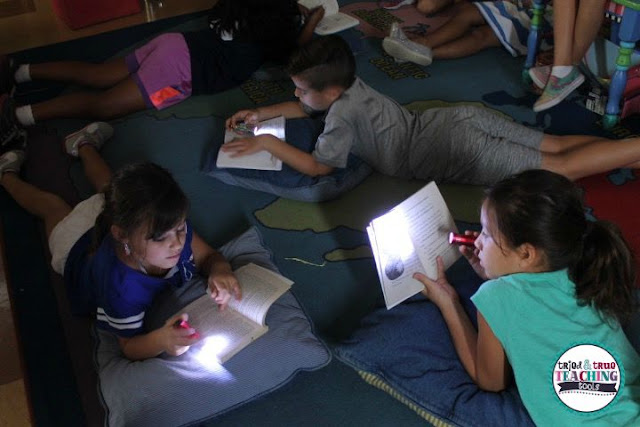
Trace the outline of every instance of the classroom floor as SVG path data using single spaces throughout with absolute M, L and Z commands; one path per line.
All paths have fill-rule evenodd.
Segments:
M 134 15 L 117 19 L 78 30 L 71 30 L 54 14 L 50 0 L 0 0 L 0 54 L 9 54 L 23 50 L 79 38 L 180 15 L 209 9 L 217 0 L 142 0 L 142 12 Z M 0 331 L 0 427 L 19 427 L 32 425 L 21 365 L 19 346 L 16 337 L 2 256 L 0 256 L 0 322 L 3 326 Z

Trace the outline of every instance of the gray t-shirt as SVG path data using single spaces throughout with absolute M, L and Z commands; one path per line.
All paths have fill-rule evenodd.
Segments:
M 352 152 L 381 173 L 396 176 L 408 176 L 409 170 L 406 166 L 407 156 L 407 145 L 416 119 L 415 114 L 409 111 L 390 98 L 382 95 L 357 78 L 354 83 L 331 106 L 326 113 L 324 131 L 318 138 L 313 156 L 319 162 L 330 166 L 344 168 L 347 163 L 348 154 Z

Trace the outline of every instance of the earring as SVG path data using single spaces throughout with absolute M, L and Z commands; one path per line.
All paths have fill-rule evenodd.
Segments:
M 131 251 L 129 246 L 128 243 L 125 242 L 124 244 L 123 242 L 125 254 L 128 256 L 131 255 Z

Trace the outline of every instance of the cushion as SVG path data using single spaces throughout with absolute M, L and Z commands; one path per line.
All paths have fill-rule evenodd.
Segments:
M 413 409 L 421 416 L 437 426 L 446 423 L 465 426 L 504 425 L 534 426 L 520 398 L 515 385 L 500 393 L 493 393 L 480 390 L 469 377 L 460 362 L 450 337 L 448 329 L 438 308 L 419 294 L 392 309 L 380 308 L 366 316 L 359 327 L 349 339 L 337 345 L 334 354 L 341 360 L 356 369 L 365 380 L 390 394 Z M 475 308 L 469 299 L 481 282 L 466 260 L 462 258 L 446 272 L 450 282 L 455 284 L 465 308 L 474 323 L 476 318 Z
M 218 141 L 212 147 L 206 159 L 203 170 L 209 175 L 227 184 L 265 192 L 290 199 L 313 202 L 324 201 L 334 198 L 351 189 L 357 185 L 372 172 L 371 168 L 356 156 L 350 154 L 346 168 L 336 168 L 331 175 L 320 177 L 311 177 L 303 174 L 284 164 L 281 171 L 272 171 L 230 168 L 216 168 L 217 155 L 222 141 Z M 287 142 L 303 151 L 310 153 L 314 150 L 316 139 L 322 131 L 324 125 L 321 120 L 306 118 L 286 119 L 285 130 Z
M 324 344 L 314 335 L 310 322 L 292 293 L 287 291 L 269 310 L 266 321 L 270 329 L 266 334 L 242 350 L 224 364 L 203 364 L 197 360 L 198 344 L 194 345 L 183 355 L 175 357 L 165 355 L 134 363 L 122 356 L 115 335 L 96 329 L 97 339 L 96 358 L 100 382 L 99 386 L 107 416 L 107 426 L 134 425 L 175 426 L 199 422 L 213 417 L 276 389 L 287 383 L 299 370 L 314 370 L 326 365 L 330 360 L 330 353 Z M 200 277 L 177 289 L 171 289 L 159 296 L 145 318 L 149 328 L 159 327 L 169 317 L 193 300 L 204 294 L 206 281 Z M 270 252 L 264 247 L 257 229 L 252 228 L 220 249 L 235 269 L 249 262 L 277 271 L 272 261 Z

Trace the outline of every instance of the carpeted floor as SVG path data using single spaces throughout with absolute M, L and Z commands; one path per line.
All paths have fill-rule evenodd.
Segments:
M 141 112 L 113 122 L 117 134 L 103 149 L 104 156 L 113 169 L 131 161 L 152 160 L 170 169 L 192 200 L 190 215 L 196 229 L 209 243 L 219 246 L 251 225 L 257 225 L 275 256 L 276 265 L 295 282 L 293 289 L 323 338 L 330 342 L 343 337 L 356 327 L 359 319 L 382 301 L 379 286 L 364 227 L 369 220 L 410 194 L 425 183 L 399 180 L 374 174 L 355 190 L 336 200 L 319 204 L 297 202 L 225 185 L 203 174 L 200 169 L 210 141 L 222 135 L 224 119 L 239 108 L 292 99 L 292 83 L 252 81 L 220 95 L 196 97 L 162 112 Z M 416 19 L 406 8 L 393 13 L 377 8 L 375 2 L 341 1 L 347 11 L 368 22 L 344 34 L 355 50 L 359 77 L 382 92 L 415 109 L 460 103 L 474 103 L 513 117 L 516 121 L 557 134 L 582 133 L 623 137 L 637 134 L 638 122 L 631 118 L 609 133 L 601 128 L 598 116 L 583 108 L 584 94 L 576 94 L 560 106 L 538 115 L 530 110 L 536 96 L 520 80 L 523 58 L 514 58 L 498 47 L 461 60 L 439 61 L 426 68 L 408 64 L 399 65 L 383 53 L 380 44 L 384 28 L 395 18 L 413 25 Z M 86 402 L 87 383 L 77 380 L 71 358 L 73 343 L 61 324 L 55 292 L 51 287 L 39 223 L 19 209 L 4 192 L 0 192 L 0 209 L 19 329 L 36 425 L 78 425 L 98 423 L 97 409 Z M 385 425 L 420 425 L 421 419 L 393 399 L 361 382 L 355 373 L 337 361 L 320 371 L 302 374 L 282 390 L 217 419 L 215 425 L 283 425 Z M 53 183 L 70 201 L 90 194 L 79 166 L 55 150 L 60 137 L 86 123 L 76 120 L 56 120 L 36 130 L 42 148 L 30 147 L 26 176 L 45 186 Z M 17 54 L 18 60 L 36 62 L 57 59 L 79 59 L 100 61 L 128 50 L 153 34 L 170 29 L 182 30 L 202 27 L 205 21 L 200 16 L 141 27 Z M 626 230 L 640 249 L 635 223 L 634 172 L 624 170 L 584 181 L 593 215 L 604 217 L 633 219 Z M 441 188 L 456 219 L 476 222 L 482 189 L 476 187 L 448 185 Z M 18 100 L 41 100 L 61 91 L 63 87 L 36 83 L 20 88 Z M 600 195 L 613 195 L 624 204 L 625 210 L 603 210 L 614 203 Z M 423 19 L 425 25 L 438 26 L 438 19 Z M 612 184 L 620 193 L 611 193 L 607 188 Z

